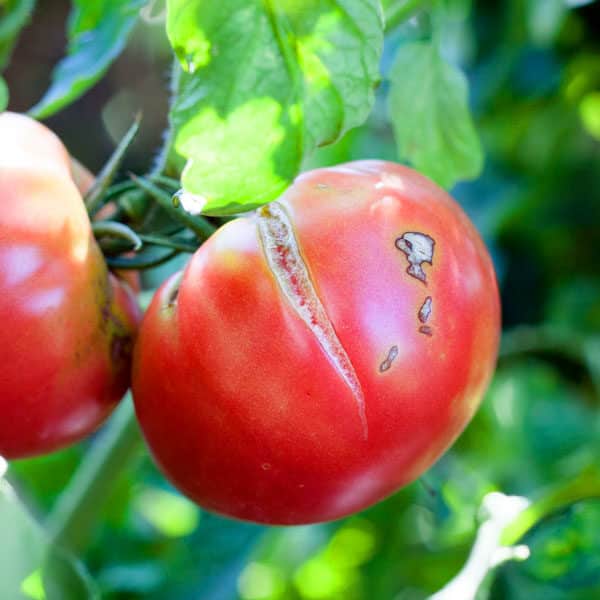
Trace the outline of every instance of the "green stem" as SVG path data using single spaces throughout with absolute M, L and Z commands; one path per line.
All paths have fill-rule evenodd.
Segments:
M 188 242 L 189 241 L 173 237 L 169 237 L 153 234 L 139 234 L 139 238 L 146 244 L 159 246 L 173 249 L 192 254 L 196 252 L 198 246 Z
M 152 175 L 147 178 L 151 181 L 161 184 L 166 187 L 172 189 L 174 193 L 181 188 L 181 182 L 177 179 L 164 175 L 159 174 L 155 175 Z
M 595 465 L 583 471 L 577 478 L 558 484 L 544 493 L 526 509 L 511 523 L 504 528 L 500 540 L 503 545 L 511 546 L 518 542 L 533 526 L 549 516 L 575 503 L 585 499 L 600 498 L 600 471 Z
M 528 531 L 543 520 L 579 501 L 600 498 L 600 468 L 593 464 L 572 480 L 560 483 L 541 494 L 539 498 L 531 503 L 524 497 L 510 496 L 497 492 L 489 493 L 483 500 L 482 508 L 487 518 L 480 526 L 467 561 L 457 575 L 438 592 L 428 597 L 428 600 L 454 600 L 458 598 L 475 598 L 485 578 L 492 569 L 507 560 L 523 560 L 529 556 L 529 549 L 516 545 Z
M 104 198 L 106 192 L 112 182 L 117 171 L 121 165 L 124 157 L 135 137 L 139 129 L 141 116 L 137 116 L 134 122 L 119 143 L 117 147 L 99 174 L 94 183 L 84 198 L 84 202 L 89 214 L 93 215 L 101 208 Z
M 139 188 L 143 190 L 153 197 L 158 204 L 171 216 L 194 232 L 200 240 L 206 240 L 216 229 L 211 223 L 201 216 L 194 216 L 181 209 L 176 208 L 173 204 L 172 196 L 154 184 L 148 179 L 142 178 L 131 174 L 130 176 Z
M 129 190 L 135 189 L 135 184 L 131 181 L 125 181 L 114 184 L 107 189 L 104 196 L 102 203 L 105 204 L 107 203 L 115 197 L 120 195 Z
M 159 256 L 154 256 L 150 258 L 138 255 L 132 258 L 110 257 L 105 257 L 106 262 L 110 269 L 133 270 L 143 270 L 153 268 L 161 265 L 167 262 L 179 254 L 179 250 L 173 249 L 166 253 Z
M 385 15 L 385 29 L 387 33 L 403 23 L 419 11 L 425 8 L 430 2 L 430 0 L 403 0 L 405 1 L 393 3 L 388 9 Z
M 141 440 L 130 395 L 128 394 L 114 413 L 104 429 L 85 456 L 83 461 L 70 482 L 59 498 L 47 521 L 49 531 L 52 541 L 62 546 L 75 550 L 81 549 L 85 544 L 98 519 L 98 515 L 102 509 L 113 488 L 117 473 L 136 456 L 142 447 Z
M 93 223 L 92 224 L 92 230 L 97 240 L 100 240 L 105 237 L 121 240 L 126 242 L 130 249 L 137 251 L 141 249 L 143 244 L 140 236 L 134 231 L 126 225 L 122 223 L 114 221 L 98 221 Z

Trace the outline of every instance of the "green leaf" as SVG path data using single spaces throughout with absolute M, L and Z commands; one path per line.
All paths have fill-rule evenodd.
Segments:
M 2 0 L 0 3 L 0 71 L 6 66 L 13 48 L 23 27 L 28 23 L 34 10 L 35 0 Z
M 4 111 L 8 104 L 9 94 L 8 89 L 4 80 L 1 76 L 0 78 L 0 112 Z
M 30 114 L 36 118 L 45 118 L 57 112 L 80 97 L 99 80 L 108 67 L 124 48 L 129 34 L 136 22 L 140 7 L 145 4 L 145 0 L 74 0 L 73 9 L 69 17 L 67 54 L 54 69 L 52 76 L 52 84 L 41 100 L 30 110 Z
M 435 45 L 427 42 L 413 42 L 400 47 L 391 71 L 391 84 L 388 106 L 396 138 L 399 157 L 410 162 L 418 169 L 446 188 L 451 187 L 457 180 L 474 178 L 480 173 L 483 163 L 482 148 L 469 111 L 467 82 L 460 70 L 444 61 Z
M 74 600 L 99 598 L 89 577 L 81 565 L 68 555 L 50 544 L 44 532 L 22 507 L 14 491 L 6 480 L 0 479 L 0 531 L 2 531 L 2 544 L 0 544 L 0 577 L 2 597 L 17 600 L 29 599 L 38 600 Z
M 178 97 L 170 111 L 175 133 L 175 151 L 188 160 L 182 179 L 185 191 L 201 197 L 206 214 L 226 215 L 251 209 L 274 199 L 286 188 L 298 172 L 303 159 L 317 147 L 336 141 L 344 132 L 365 120 L 372 106 L 383 40 L 381 8 L 377 0 L 269 0 L 225 0 L 215 3 L 204 0 L 169 0 L 167 26 L 170 41 L 186 72 L 181 75 Z

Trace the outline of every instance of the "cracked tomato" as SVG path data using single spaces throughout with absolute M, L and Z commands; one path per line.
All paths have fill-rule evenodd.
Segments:
M 203 507 L 232 517 L 271 524 L 301 524 L 334 519 L 365 508 L 421 475 L 452 443 L 473 416 L 493 372 L 499 336 L 500 313 L 497 286 L 491 259 L 470 220 L 446 193 L 414 170 L 391 163 L 368 160 L 314 171 L 301 175 L 280 199 L 246 217 L 227 223 L 197 251 L 183 273 L 173 276 L 158 290 L 143 322 L 134 360 L 133 386 L 136 409 L 146 439 L 157 462 L 174 484 Z
M 132 343 L 139 316 L 135 299 L 107 270 L 103 257 L 94 239 L 76 180 L 86 185 L 59 139 L 44 126 L 25 116 L 6 112 L 0 115 L 0 315 L 3 325 L 0 335 L 0 454 L 7 458 L 17 458 L 50 452 L 77 440 L 95 430 L 112 410 L 128 386 Z

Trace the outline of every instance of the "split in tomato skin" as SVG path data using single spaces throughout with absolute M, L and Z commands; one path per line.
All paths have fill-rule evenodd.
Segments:
M 0 455 L 12 459 L 48 453 L 79 440 L 95 430 L 111 412 L 129 385 L 131 356 L 140 313 L 135 298 L 108 270 L 94 238 L 80 192 L 74 180 L 70 156 L 58 138 L 43 125 L 23 115 L 6 112 L 0 115 L 0 319 L 3 324 L 0 334 Z
M 500 307 L 493 265 L 481 239 L 460 207 L 442 190 L 411 169 L 387 162 L 365 161 L 303 173 L 277 202 L 225 225 L 198 250 L 183 273 L 170 278 L 156 294 L 142 324 L 134 358 L 133 389 L 137 414 L 150 450 L 167 477 L 188 496 L 207 509 L 239 519 L 271 524 L 305 524 L 335 519 L 363 509 L 417 478 L 448 448 L 472 418 L 493 372 L 499 339 Z

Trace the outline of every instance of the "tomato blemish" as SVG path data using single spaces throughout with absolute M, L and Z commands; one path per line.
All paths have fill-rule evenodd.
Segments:
M 313 333 L 329 361 L 351 391 L 357 406 L 359 416 L 363 431 L 363 438 L 368 439 L 368 427 L 366 417 L 364 394 L 355 370 L 318 295 L 295 237 L 292 224 L 283 206 L 275 201 L 269 205 L 262 207 L 257 213 L 258 230 L 266 260 L 283 294 L 297 314 Z
M 405 272 L 426 284 L 427 284 L 426 275 L 422 267 L 423 263 L 427 263 L 433 266 L 433 259 L 435 242 L 433 238 L 425 234 L 417 232 L 407 232 L 395 240 L 395 246 L 405 254 L 409 264 Z
M 426 323 L 430 316 L 432 311 L 432 299 L 429 295 L 425 300 L 418 313 L 418 317 L 421 323 Z
M 398 356 L 398 346 L 394 345 L 390 349 L 385 360 L 381 363 L 379 367 L 379 371 L 383 373 L 391 368 L 393 360 Z

